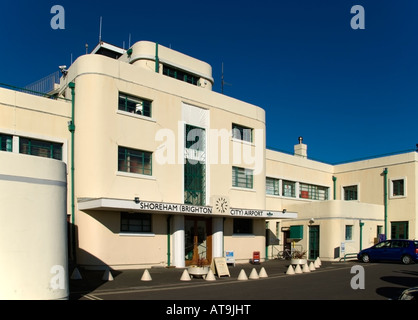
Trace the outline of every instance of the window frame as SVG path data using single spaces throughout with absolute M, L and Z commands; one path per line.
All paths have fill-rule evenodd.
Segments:
M 252 128 L 235 123 L 232 123 L 232 139 L 238 140 L 240 141 L 244 141 L 249 143 L 253 143 L 253 128 Z M 250 134 L 248 134 L 248 129 L 250 132 Z M 239 134 L 236 134 L 238 130 Z
M 299 198 L 302 199 L 316 200 L 321 201 L 325 201 L 329 199 L 329 187 L 311 184 L 299 182 Z M 324 198 L 322 199 L 320 195 L 320 191 L 324 191 Z M 307 196 L 301 196 L 305 194 L 302 192 L 304 192 L 307 192 Z M 307 190 L 304 190 L 304 187 L 307 187 Z
M 153 233 L 153 221 L 151 213 L 127 212 L 120 212 L 120 221 L 119 230 L 120 234 L 130 234 L 139 235 L 137 234 L 152 235 Z M 141 221 L 138 225 L 133 224 L 133 221 Z M 136 226 L 141 230 L 134 230 Z M 144 224 L 145 220 L 149 222 L 148 224 Z M 124 220 L 128 220 L 124 224 Z M 126 225 L 125 229 L 123 226 Z
M 118 95 L 118 111 L 127 112 L 125 113 L 137 115 L 149 118 L 152 118 L 153 101 L 152 100 L 130 94 L 123 92 L 119 92 Z M 128 107 L 128 103 L 129 101 L 133 103 L 142 103 L 143 107 L 142 112 L 138 113 L 136 110 L 130 109 Z M 121 99 L 124 99 L 124 104 L 121 104 Z M 146 108 L 147 110 L 144 109 Z
M 118 172 L 123 172 L 133 174 L 143 175 L 148 176 L 152 176 L 153 172 L 153 168 L 152 164 L 153 162 L 152 158 L 154 153 L 144 150 L 135 149 L 122 146 L 118 146 L 118 156 L 117 160 L 118 166 Z M 143 168 L 138 170 L 132 170 L 133 166 L 132 167 L 131 162 L 135 159 L 131 159 L 132 156 L 137 157 L 142 157 L 142 164 L 135 167 L 138 168 Z M 148 170 L 145 165 L 146 163 L 145 156 L 149 157 L 149 168 Z M 127 152 L 138 153 L 142 153 L 142 155 L 133 155 Z M 121 154 L 123 154 L 123 158 L 121 158 Z M 126 168 L 124 171 L 124 167 Z M 149 173 L 145 173 L 149 171 Z
M 19 153 L 28 155 L 41 157 L 63 161 L 63 143 L 28 137 L 19 137 Z M 38 149 L 38 152 L 34 151 L 34 149 Z M 45 153 L 45 155 L 41 154 Z
M 232 187 L 236 188 L 249 189 L 253 189 L 254 185 L 254 179 L 253 170 L 245 168 L 233 166 L 232 169 Z M 240 181 L 240 177 L 242 181 L 243 177 L 245 180 L 245 185 Z M 244 176 L 242 175 L 244 172 Z
M 390 198 L 395 199 L 399 198 L 403 198 L 407 197 L 407 181 L 406 177 L 394 177 L 396 178 L 391 178 L 389 181 L 389 189 L 390 187 L 389 194 Z M 400 189 L 397 187 L 395 187 L 395 183 L 401 181 L 402 181 L 403 185 L 402 187 L 403 189 L 403 194 L 395 194 L 395 192 L 398 191 L 394 189 Z
M 359 200 L 359 187 L 356 183 L 356 185 L 352 185 L 342 186 L 343 190 L 343 196 L 345 201 L 354 201 Z M 349 196 L 350 195 L 353 193 L 355 194 L 355 199 L 353 198 L 354 199 L 347 198 L 347 192 Z M 355 188 L 355 191 L 353 190 L 348 189 L 351 188 Z
M 254 219 L 248 218 L 234 218 L 233 221 L 233 235 L 253 235 L 254 233 Z
M 271 177 L 266 177 L 266 195 L 280 196 L 280 179 Z M 270 193 L 267 191 L 271 190 L 271 186 L 269 190 L 268 188 L 268 180 L 272 182 L 272 187 L 273 193 Z
M 296 183 L 295 181 L 285 180 L 283 178 L 282 183 L 282 193 L 281 193 L 283 197 L 294 198 L 296 198 Z M 291 187 L 291 194 L 290 197 L 286 191 L 285 193 L 285 186 L 287 186 L 290 185 Z
M 345 225 L 345 241 L 351 241 L 353 240 L 353 236 L 354 226 L 352 225 Z
M 0 133 L 0 151 L 11 152 L 13 152 L 13 135 L 6 134 Z

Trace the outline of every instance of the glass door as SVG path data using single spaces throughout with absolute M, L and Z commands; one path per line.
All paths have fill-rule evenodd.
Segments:
M 204 265 L 208 265 L 211 263 L 211 259 L 212 245 L 210 228 L 211 224 L 211 219 L 206 218 L 194 217 L 185 217 L 185 255 L 186 265 L 198 265 L 199 263 Z

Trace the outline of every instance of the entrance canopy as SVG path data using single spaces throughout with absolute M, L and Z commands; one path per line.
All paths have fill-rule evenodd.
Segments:
M 137 198 L 133 200 L 105 198 L 84 198 L 82 199 L 78 199 L 78 209 L 82 211 L 94 210 L 111 211 L 149 212 L 165 214 L 194 215 L 219 216 L 225 217 L 275 219 L 294 219 L 298 217 L 296 212 L 249 209 L 231 208 L 223 213 L 214 210 L 213 206 L 202 206 L 150 201 L 143 201 Z

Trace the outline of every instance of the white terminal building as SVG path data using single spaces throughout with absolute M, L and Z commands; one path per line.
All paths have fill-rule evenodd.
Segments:
M 65 264 L 66 256 L 55 258 L 68 250 L 70 260 L 82 267 L 124 269 L 164 266 L 181 268 L 200 261 L 208 264 L 231 251 L 236 263 L 248 262 L 257 251 L 262 261 L 275 258 L 285 247 L 306 250 L 308 259 L 338 260 L 348 253 L 354 253 L 375 243 L 382 233 L 388 238 L 418 238 L 418 154 L 414 151 L 337 165 L 331 165 L 309 159 L 301 136 L 292 154 L 266 149 L 265 112 L 262 108 L 213 91 L 212 69 L 209 64 L 153 42 L 139 41 L 127 51 L 101 41 L 91 54 L 80 56 L 63 74 L 53 93 L 53 99 L 22 92 L 15 89 L 0 88 L 0 161 L 1 233 L 4 238 L 0 243 L 0 271 L 28 258 L 27 253 L 38 250 L 51 257 L 45 266 L 49 274 L 52 265 Z M 42 256 L 34 255 L 34 262 Z M 67 236 L 66 217 L 69 225 Z

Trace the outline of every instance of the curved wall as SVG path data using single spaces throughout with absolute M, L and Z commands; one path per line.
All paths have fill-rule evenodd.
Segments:
M 68 299 L 69 294 L 68 271 L 66 209 L 67 199 L 66 164 L 60 161 L 38 157 L 0 151 L 0 299 L 7 300 L 17 299 L 21 300 L 28 299 L 33 300 Z

